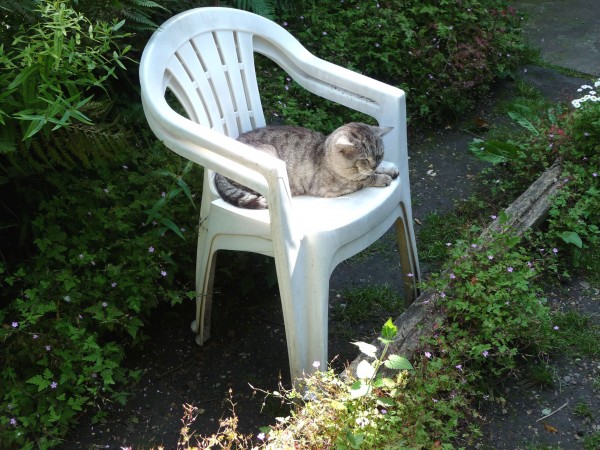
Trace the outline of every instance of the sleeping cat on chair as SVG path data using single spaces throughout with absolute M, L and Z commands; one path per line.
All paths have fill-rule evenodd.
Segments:
M 384 128 L 358 123 L 349 123 L 335 130 L 328 136 L 302 127 L 284 126 L 269 126 L 257 129 L 241 135 L 239 141 L 279 158 L 286 163 L 291 193 L 294 196 L 306 195 L 324 197 L 336 197 L 351 193 L 366 187 L 386 187 L 400 174 L 394 166 L 379 167 L 384 153 L 382 138 L 392 128 Z M 221 175 L 216 173 L 215 181 L 218 192 L 225 201 L 239 207 L 254 209 L 267 209 L 267 203 L 264 196 Z

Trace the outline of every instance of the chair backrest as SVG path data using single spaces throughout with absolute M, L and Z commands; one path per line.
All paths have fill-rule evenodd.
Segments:
M 168 80 L 166 88 L 172 91 L 185 109 L 189 119 L 234 138 L 238 137 L 241 133 L 264 125 L 265 121 L 255 75 L 252 34 L 226 30 L 200 33 L 181 45 L 167 64 L 165 74 Z
M 255 41 L 266 35 L 272 41 L 278 39 L 277 34 L 284 32 L 286 41 L 290 35 L 276 24 L 264 18 L 235 9 L 211 8 L 201 8 L 203 14 L 198 14 L 198 9 L 177 15 L 162 26 L 146 46 L 161 54 L 151 59 L 160 66 L 153 67 L 164 92 L 171 91 L 183 107 L 189 119 L 233 138 L 246 131 L 266 125 L 258 88 L 254 63 Z M 152 40 L 157 40 L 161 44 L 153 46 Z

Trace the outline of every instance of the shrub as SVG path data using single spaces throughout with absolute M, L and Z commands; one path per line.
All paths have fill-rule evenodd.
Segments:
M 519 63 L 524 47 L 520 34 L 520 16 L 503 0 L 466 1 L 430 0 L 404 0 L 374 1 L 347 0 L 321 3 L 300 13 L 282 14 L 280 21 L 296 38 L 312 52 L 323 58 L 406 90 L 409 97 L 408 104 L 411 120 L 447 120 L 447 114 L 456 117 L 473 106 L 478 94 L 485 93 L 496 77 L 506 77 Z M 286 108 L 295 107 L 290 102 L 293 97 L 283 94 Z M 298 103 L 303 106 L 306 102 L 303 97 Z
M 138 373 L 127 368 L 123 361 L 125 345 L 141 343 L 143 321 L 159 302 L 179 303 L 188 298 L 188 291 L 192 291 L 193 245 L 156 221 L 145 225 L 148 214 L 158 198 L 169 200 L 160 209 L 161 216 L 177 215 L 181 220 L 179 232 L 193 240 L 196 216 L 188 199 L 181 195 L 182 175 L 186 170 L 174 155 L 157 145 L 150 149 L 124 152 L 115 160 L 95 165 L 94 170 L 75 170 L 47 171 L 43 183 L 36 183 L 36 197 L 20 195 L 39 204 L 38 212 L 32 222 L 32 260 L 0 265 L 0 282 L 3 306 L 0 310 L 0 386 L 0 442 L 2 447 L 16 445 L 22 448 L 47 448 L 56 444 L 83 410 L 125 400 L 124 382 L 136 378 Z M 198 188 L 203 177 L 194 173 Z M 32 183 L 21 189 L 31 190 Z
M 90 118 L 85 115 L 85 110 L 97 91 L 104 89 L 108 79 L 115 76 L 118 67 L 125 68 L 121 61 L 130 49 L 126 44 L 123 48 L 116 44 L 128 36 L 118 32 L 125 21 L 111 23 L 99 21 L 94 23 L 81 14 L 74 11 L 66 0 L 43 0 L 35 10 L 41 20 L 26 30 L 22 25 L 15 34 L 13 40 L 6 49 L 0 44 L 0 63 L 6 68 L 0 74 L 0 85 L 6 87 L 0 97 L 2 107 L 0 111 L 0 122 L 3 126 L 0 136 L 0 152 L 13 151 L 14 141 L 27 140 L 42 130 L 46 132 L 67 126 L 75 121 L 91 124 Z M 16 123 L 22 128 L 18 134 L 15 129 Z

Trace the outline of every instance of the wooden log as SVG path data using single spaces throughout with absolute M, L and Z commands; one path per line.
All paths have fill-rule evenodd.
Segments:
M 549 210 L 555 195 L 562 185 L 560 178 L 562 167 L 559 163 L 556 163 L 545 172 L 517 199 L 505 210 L 508 221 L 501 224 L 499 217 L 481 233 L 481 237 L 485 240 L 492 239 L 494 233 L 510 232 L 516 236 L 521 236 L 526 230 L 539 226 L 545 218 Z M 420 345 L 420 339 L 422 335 L 433 332 L 436 323 L 441 323 L 445 318 L 443 311 L 436 307 L 439 300 L 438 293 L 425 290 L 413 304 L 393 322 L 398 329 L 398 333 L 396 338 L 389 348 L 389 354 L 395 354 L 411 358 Z M 348 378 L 348 372 L 356 374 L 356 368 L 364 356 L 359 355 L 342 374 L 342 378 Z M 378 354 L 382 354 L 383 344 L 377 339 L 371 343 L 378 348 Z

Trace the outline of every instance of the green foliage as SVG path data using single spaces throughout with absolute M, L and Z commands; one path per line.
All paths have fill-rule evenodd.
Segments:
M 0 136 L 0 152 L 12 151 L 16 140 L 28 140 L 40 131 L 48 132 L 79 122 L 90 124 L 91 120 L 84 112 L 98 90 L 103 90 L 108 79 L 116 76 L 117 67 L 125 68 L 122 61 L 131 46 L 119 47 L 117 42 L 128 36 L 119 32 L 124 22 L 94 22 L 70 8 L 67 0 L 45 0 L 34 10 L 40 17 L 39 22 L 28 29 L 21 27 L 16 31 L 10 46 L 0 45 L 0 62 L 5 68 L 0 74 L 0 85 L 6 86 L 0 97 L 0 122 L 3 126 Z M 16 131 L 16 123 L 20 129 Z
M 595 432 L 584 437 L 583 442 L 583 446 L 585 450 L 592 450 L 596 449 L 600 447 L 600 432 L 598 431 Z
M 516 247 L 520 240 L 507 233 L 494 235 L 493 242 L 475 240 L 471 242 L 459 241 L 452 247 L 450 260 L 455 264 L 427 284 L 443 298 L 450 322 L 449 332 L 453 340 L 460 337 L 469 338 L 470 346 L 470 356 L 474 358 L 483 354 L 493 362 L 489 369 L 499 373 L 514 365 L 514 357 L 520 349 L 530 346 L 549 329 L 549 318 L 544 299 L 540 297 L 540 290 L 535 285 L 535 280 L 544 271 L 550 270 L 555 263 L 555 254 L 550 251 L 540 252 L 536 255 L 531 255 L 521 247 Z
M 390 320 L 384 326 L 379 339 L 383 348 L 363 342 L 355 342 L 363 357 L 354 370 L 343 378 L 330 371 L 319 371 L 302 381 L 302 393 L 280 390 L 270 395 L 297 403 L 301 397 L 308 400 L 275 426 L 264 430 L 264 444 L 258 448 L 285 448 L 293 443 L 300 448 L 337 448 L 341 449 L 382 448 L 449 448 L 460 423 L 469 417 L 469 398 L 481 395 L 480 388 L 485 390 L 490 373 L 501 374 L 514 367 L 517 353 L 526 350 L 538 351 L 555 331 L 548 310 L 535 282 L 545 271 L 552 270 L 557 257 L 553 251 L 528 253 L 520 240 L 504 230 L 488 241 L 479 241 L 474 238 L 456 241 L 449 249 L 450 257 L 444 271 L 427 283 L 428 291 L 434 293 L 438 307 L 445 310 L 447 319 L 439 319 L 432 331 L 424 335 L 421 346 L 411 361 L 389 352 L 398 331 Z M 473 228 L 470 233 L 475 234 L 481 230 Z
M 31 223 L 32 260 L 0 265 L 0 283 L 2 290 L 0 317 L 0 383 L 3 387 L 0 400 L 0 442 L 2 447 L 30 448 L 34 445 L 44 449 L 55 445 L 83 411 L 126 400 L 125 383 L 140 375 L 124 366 L 125 344 L 141 344 L 143 321 L 159 302 L 179 303 L 187 299 L 192 287 L 177 280 L 193 280 L 193 246 L 157 223 L 144 224 L 147 214 L 161 193 L 181 186 L 180 177 L 186 172 L 196 183 L 186 188 L 192 199 L 201 184 L 202 175 L 181 165 L 179 159 L 159 145 L 153 147 L 123 152 L 111 161 L 94 163 L 93 169 L 74 168 L 47 172 L 43 180 L 35 182 L 36 196 L 29 197 L 20 192 L 33 186 L 16 187 L 20 199 L 31 202 L 28 209 L 37 211 Z M 181 222 L 178 234 L 191 235 L 195 228 L 196 212 L 184 194 L 172 197 L 162 210 L 163 216 L 177 216 Z M 167 177 L 157 167 L 177 175 Z
M 594 414 L 593 410 L 589 404 L 589 403 L 586 402 L 582 400 L 580 401 L 574 405 L 573 412 L 580 417 L 586 419 L 584 418 L 592 419 L 594 418 Z
M 472 107 L 478 95 L 485 93 L 494 78 L 506 76 L 518 65 L 524 46 L 520 36 L 520 19 L 515 10 L 502 0 L 467 1 L 457 2 L 448 0 L 368 2 L 349 0 L 342 2 L 328 2 L 309 5 L 301 12 L 283 13 L 279 20 L 309 50 L 324 59 L 400 87 L 407 91 L 411 120 L 447 119 L 447 114 L 458 115 Z M 296 96 L 296 89 L 287 82 L 279 84 L 276 94 L 282 93 L 278 99 L 287 108 L 299 112 L 305 108 L 305 98 Z M 290 91 L 281 92 L 286 85 Z M 291 102 L 298 97 L 298 105 Z
M 593 357 L 600 355 L 600 326 L 594 323 L 590 316 L 580 314 L 574 311 L 570 311 L 564 313 L 560 312 L 553 315 L 553 322 L 556 329 L 552 336 L 550 343 L 550 347 L 557 351 L 567 353 L 574 356 Z M 586 329 L 586 333 L 581 331 Z
M 379 340 L 383 344 L 380 351 L 376 346 L 363 342 L 355 342 L 364 357 L 353 373 L 348 373 L 348 380 L 343 381 L 331 369 L 324 371 L 317 370 L 312 376 L 305 379 L 302 385 L 303 392 L 281 390 L 267 394 L 291 402 L 299 402 L 301 398 L 309 401 L 301 403 L 303 407 L 295 411 L 291 416 L 281 420 L 279 425 L 264 430 L 264 445 L 259 448 L 287 448 L 294 443 L 295 448 L 337 448 L 341 449 L 380 448 L 397 442 L 398 437 L 402 434 L 403 404 L 405 389 L 410 380 L 410 375 L 415 369 L 407 359 L 401 356 L 389 353 L 389 348 L 397 334 L 397 329 L 389 319 L 383 326 Z
M 275 2 L 271 0 L 233 0 L 233 4 L 236 8 L 251 11 L 255 13 L 274 20 L 275 14 Z
M 543 361 L 541 361 L 534 364 L 526 366 L 526 375 L 529 380 L 535 385 L 544 389 L 551 389 L 554 385 L 556 374 L 548 364 Z
M 551 107 L 534 99 L 528 102 L 519 101 L 514 103 L 508 113 L 511 118 L 525 130 L 525 134 L 515 135 L 505 142 L 498 139 L 483 141 L 477 138 L 469 147 L 478 158 L 503 166 L 515 176 L 510 177 L 509 184 L 519 180 L 529 183 L 541 172 L 557 161 L 563 165 L 561 188 L 554 199 L 549 215 L 547 240 L 570 253 L 569 265 L 576 268 L 583 267 L 584 251 L 593 251 L 600 243 L 600 169 L 600 102 L 576 100 L 577 109 L 566 109 L 562 104 Z M 600 79 L 595 84 L 600 87 Z
M 549 223 L 551 232 L 563 241 L 573 256 L 573 261 L 578 267 L 581 257 L 581 250 L 596 246 L 600 243 L 600 179 L 600 103 L 587 103 L 574 112 L 564 131 L 564 140 L 568 141 L 568 145 L 561 146 L 558 151 L 564 165 L 564 185 L 559 194 L 550 213 Z

